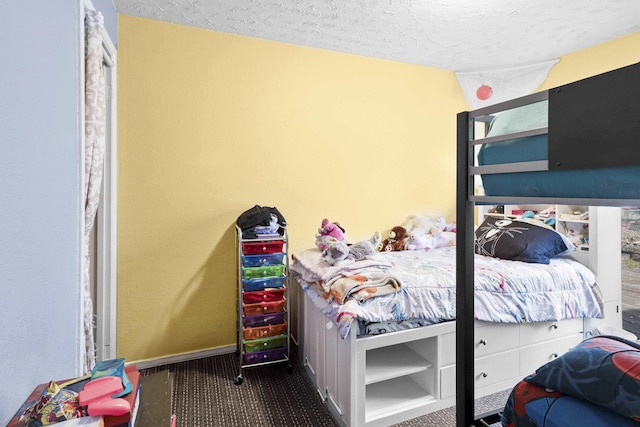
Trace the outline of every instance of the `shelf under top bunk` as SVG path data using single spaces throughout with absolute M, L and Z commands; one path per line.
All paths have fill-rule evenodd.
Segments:
M 553 202 L 573 205 L 640 206 L 640 84 L 640 63 L 563 86 L 458 115 L 458 132 L 459 166 L 468 170 L 468 200 L 480 203 L 546 203 Z

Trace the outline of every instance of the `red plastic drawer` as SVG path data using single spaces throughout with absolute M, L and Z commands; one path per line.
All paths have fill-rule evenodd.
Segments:
M 242 248 L 243 254 L 247 255 L 268 254 L 282 252 L 284 245 L 284 241 L 280 240 L 275 240 L 272 241 L 248 242 L 242 243 Z
M 278 289 L 267 289 L 259 291 L 247 292 L 243 292 L 243 301 L 245 304 L 249 304 L 261 302 L 269 302 L 283 300 L 286 289 L 285 287 Z
M 264 302 L 252 304 L 243 304 L 243 311 L 246 316 L 262 314 L 269 313 L 274 313 L 283 311 L 285 307 L 286 300 L 279 300 L 281 301 L 268 302 Z
M 243 353 L 243 360 L 244 364 L 252 364 L 268 362 L 282 360 L 286 360 L 286 355 L 287 347 L 276 348 L 276 349 L 260 351 L 251 353 Z
M 277 312 L 279 313 L 261 314 L 262 315 L 244 316 L 243 318 L 245 328 L 246 327 L 254 327 L 272 325 L 284 323 L 285 321 L 286 312 Z
M 243 338 L 246 340 L 250 340 L 280 335 L 286 332 L 287 328 L 287 323 L 276 325 L 270 325 L 261 327 L 247 328 L 243 328 Z
M 243 343 L 245 352 L 255 352 L 273 349 L 286 346 L 287 338 L 287 334 L 251 340 L 244 340 Z

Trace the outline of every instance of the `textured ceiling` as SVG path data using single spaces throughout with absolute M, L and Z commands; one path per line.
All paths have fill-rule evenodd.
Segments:
M 496 69 L 535 63 L 551 59 L 640 30 L 640 0 L 357 0 L 113 0 L 118 13 L 293 44 L 459 71 L 475 71 Z

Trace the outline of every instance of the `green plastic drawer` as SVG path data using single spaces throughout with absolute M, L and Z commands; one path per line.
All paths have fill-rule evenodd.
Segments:
M 245 352 L 251 353 L 266 350 L 274 349 L 279 347 L 283 347 L 286 345 L 287 335 L 283 334 L 278 336 L 262 338 L 251 340 L 243 340 L 244 348 Z
M 266 266 L 254 267 L 242 267 L 242 274 L 243 278 L 248 279 L 260 278 L 264 277 L 283 276 L 285 271 L 285 265 L 264 265 Z

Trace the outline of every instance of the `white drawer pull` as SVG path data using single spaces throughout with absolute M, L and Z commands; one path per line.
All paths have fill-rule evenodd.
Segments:
M 551 356 L 552 359 L 554 359 L 558 357 L 558 354 L 556 353 L 552 353 Z
M 550 328 L 553 329 L 558 329 L 558 325 L 556 324 L 552 324 Z
M 485 372 L 483 372 L 479 375 L 483 378 L 485 378 L 489 375 Z
M 478 342 L 481 344 L 486 346 L 487 345 L 487 341 L 484 339 L 482 339 Z

